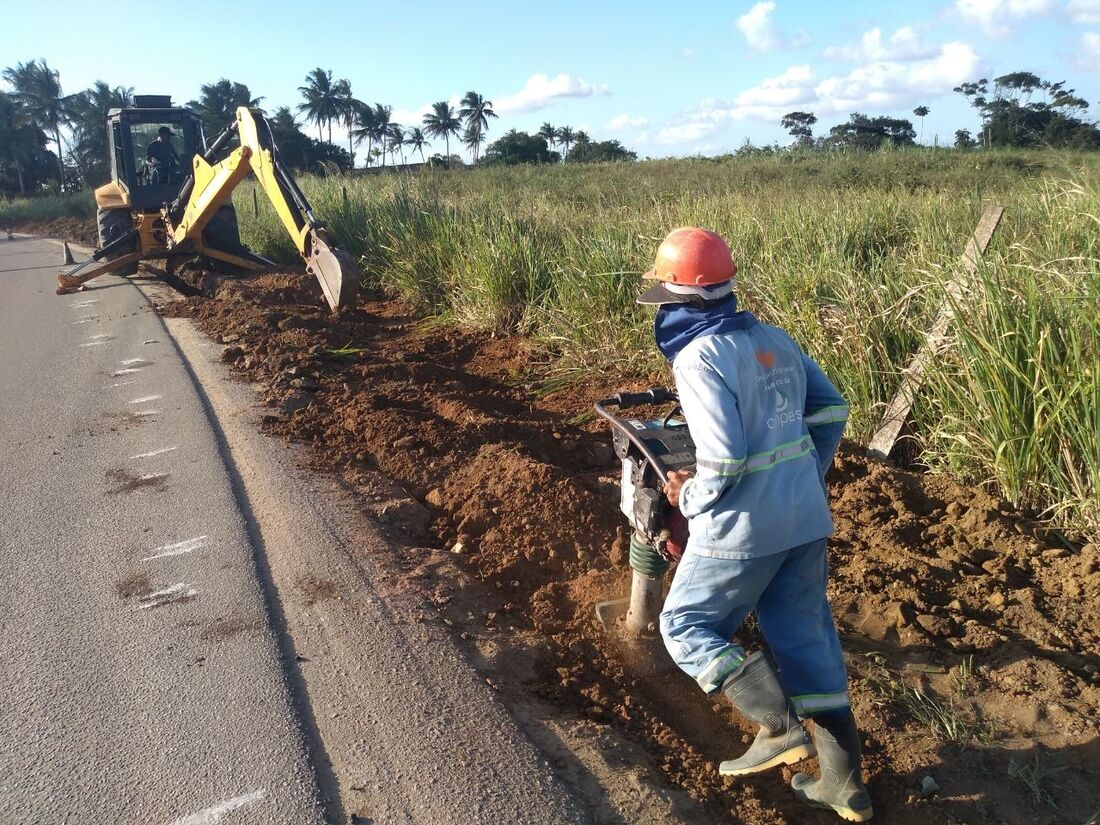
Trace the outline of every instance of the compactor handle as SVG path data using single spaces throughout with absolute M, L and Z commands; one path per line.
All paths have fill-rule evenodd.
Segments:
M 677 400 L 675 394 L 665 388 L 654 387 L 641 392 L 622 392 L 598 402 L 601 407 L 613 406 L 622 409 L 644 405 L 657 405 Z

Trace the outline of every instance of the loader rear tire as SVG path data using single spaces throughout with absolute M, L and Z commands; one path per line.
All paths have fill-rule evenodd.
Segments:
M 130 208 L 97 209 L 97 220 L 99 243 L 100 250 L 130 230 L 133 226 L 133 217 Z M 128 247 L 111 254 L 106 260 L 112 260 L 138 250 L 136 238 Z M 134 262 L 116 274 L 123 275 L 132 275 L 138 273 L 138 263 Z

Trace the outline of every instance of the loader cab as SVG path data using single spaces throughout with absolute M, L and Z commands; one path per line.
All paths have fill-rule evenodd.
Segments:
M 205 153 L 205 143 L 199 115 L 187 109 L 172 107 L 170 96 L 134 96 L 135 105 L 131 108 L 110 110 L 107 121 L 111 160 L 112 182 L 121 190 L 119 194 L 128 199 L 130 208 L 137 211 L 154 210 L 175 199 L 192 168 L 194 155 Z

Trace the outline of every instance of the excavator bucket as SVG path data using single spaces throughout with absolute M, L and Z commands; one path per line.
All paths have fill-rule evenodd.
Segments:
M 352 257 L 334 246 L 330 246 L 318 233 L 312 233 L 310 253 L 306 259 L 307 272 L 312 274 L 318 279 L 327 302 L 332 310 L 354 306 L 356 300 L 359 277 L 359 269 Z

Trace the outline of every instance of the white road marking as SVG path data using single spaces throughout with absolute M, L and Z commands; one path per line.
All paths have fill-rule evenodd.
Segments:
M 173 446 L 167 447 L 131 456 L 129 460 L 134 460 L 152 457 L 176 450 L 178 448 L 178 444 Z
M 134 399 L 129 402 L 131 404 L 139 404 L 161 399 L 163 396 L 159 394 L 154 395 L 146 396 Z
M 86 340 L 106 339 L 110 339 L 113 337 L 106 333 L 99 333 L 101 334 L 96 334 L 88 336 Z
M 170 825 L 216 825 L 221 822 L 225 815 L 237 809 L 257 803 L 265 798 L 267 792 L 263 789 L 259 789 L 250 793 L 226 800 L 209 808 L 173 821 Z
M 152 555 L 146 556 L 140 560 L 146 561 L 189 553 L 201 548 L 205 546 L 207 536 L 203 535 L 194 538 L 171 544 L 155 548 Z
M 191 585 L 181 582 L 142 597 L 141 599 L 143 603 L 136 607 L 135 610 L 145 610 L 161 606 L 197 595 L 198 591 Z
M 93 322 L 98 320 L 100 316 L 96 315 L 91 315 L 93 316 L 88 316 L 69 323 L 69 325 L 76 325 L 88 323 Z
M 118 382 L 107 386 L 106 388 L 113 388 L 125 386 L 135 383 L 135 381 L 132 380 L 128 381 Z
M 124 366 L 130 366 L 138 364 L 148 365 L 149 362 L 145 361 L 145 359 L 138 357 L 134 358 L 126 359 L 119 362 Z
M 166 477 L 170 474 L 167 472 L 161 472 L 159 473 L 155 473 L 145 474 L 139 477 L 138 481 L 147 481 Z
M 99 303 L 98 299 L 93 299 L 69 305 L 71 309 L 77 309 L 86 308 L 89 306 Z
M 136 373 L 141 371 L 145 368 L 141 367 L 132 367 L 123 369 L 111 373 L 111 377 L 118 377 L 123 375 Z
M 107 343 L 107 341 L 101 340 L 85 342 L 78 345 L 79 347 L 84 348 L 98 346 Z
M 135 411 L 130 415 L 135 416 L 150 416 L 160 414 L 160 410 L 145 410 Z

